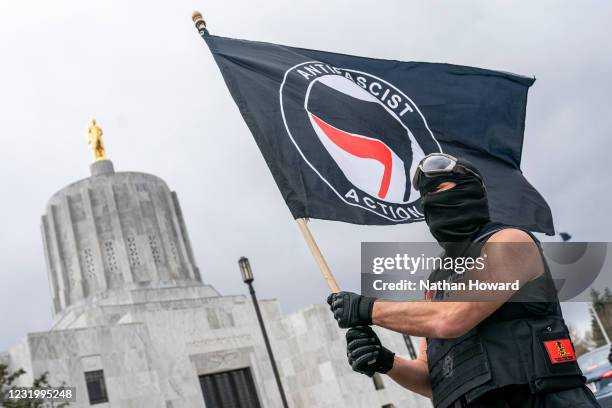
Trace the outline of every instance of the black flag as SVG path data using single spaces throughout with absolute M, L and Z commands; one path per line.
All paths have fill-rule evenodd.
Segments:
M 524 177 L 520 169 L 527 93 L 534 80 L 513 74 L 456 65 L 382 60 L 205 35 L 205 39 L 221 71 L 228 88 L 257 143 L 294 218 L 315 218 L 373 225 L 389 225 L 423 220 L 419 193 L 411 185 L 410 180 L 419 161 L 426 154 L 440 151 L 470 160 L 482 171 L 488 191 L 492 218 L 497 221 L 550 234 L 554 233 L 551 212 L 546 202 Z

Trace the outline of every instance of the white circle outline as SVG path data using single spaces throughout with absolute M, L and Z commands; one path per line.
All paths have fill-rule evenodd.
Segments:
M 381 217 L 396 223 L 402 223 L 408 221 L 422 221 L 424 217 L 414 219 L 408 218 L 394 219 L 375 211 L 367 206 L 363 206 L 359 203 L 355 203 L 347 201 L 331 184 L 326 178 L 322 176 L 319 172 L 309 161 L 305 156 L 293 137 L 287 123 L 284 110 L 282 94 L 287 77 L 289 73 L 301 65 L 317 63 L 324 64 L 322 61 L 307 61 L 295 65 L 286 70 L 281 84 L 279 90 L 279 98 L 281 114 L 285 128 L 292 142 L 304 160 L 311 168 L 330 188 L 341 200 L 347 204 L 361 208 L 371 212 Z M 344 71 L 352 72 L 368 76 L 376 79 L 384 83 L 395 90 L 410 102 L 422 119 L 433 140 L 437 145 L 441 153 L 443 151 L 439 143 L 435 138 L 425 118 L 419 108 L 411 99 L 395 86 L 382 79 L 371 74 L 359 71 L 342 68 L 337 68 Z

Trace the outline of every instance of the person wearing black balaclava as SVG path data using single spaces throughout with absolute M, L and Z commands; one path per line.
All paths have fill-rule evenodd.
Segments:
M 350 329 L 346 332 L 348 361 L 354 371 L 370 376 L 377 372 L 386 374 L 403 387 L 431 398 L 436 408 L 461 407 L 599 407 L 595 397 L 584 384 L 585 380 L 577 364 L 574 350 L 556 298 L 549 270 L 536 239 L 529 231 L 491 221 L 484 178 L 471 162 L 442 153 L 435 153 L 427 156 L 420 162 L 412 182 L 421 193 L 424 216 L 431 233 L 445 250 L 444 257 L 486 256 L 485 275 L 461 274 L 452 270 L 435 270 L 428 279 L 435 282 L 477 278 L 487 281 L 519 282 L 519 289 L 506 290 L 489 297 L 468 301 L 449 291 L 439 290 L 422 302 L 407 302 L 385 301 L 348 292 L 332 293 L 327 300 L 335 319 L 340 327 Z M 378 326 L 408 335 L 422 337 L 417 360 L 406 360 L 383 346 L 376 333 L 370 326 Z M 526 293 L 534 297 L 521 301 Z

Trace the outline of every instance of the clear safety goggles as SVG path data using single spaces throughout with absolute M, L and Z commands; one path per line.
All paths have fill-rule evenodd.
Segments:
M 418 165 L 411 184 L 418 189 L 422 175 L 429 177 L 436 176 L 436 175 L 453 173 L 458 174 L 470 174 L 476 177 L 482 182 L 482 178 L 475 172 L 457 162 L 456 158 L 448 154 L 442 153 L 432 153 L 423 158 Z

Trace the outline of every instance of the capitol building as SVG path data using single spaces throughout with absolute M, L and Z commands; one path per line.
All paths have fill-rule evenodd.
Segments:
M 69 407 L 128 408 L 279 408 L 283 406 L 252 301 L 243 295 L 226 295 L 218 292 L 197 265 L 197 258 L 211 255 L 193 253 L 188 233 L 188 222 L 182 214 L 178 196 L 160 177 L 146 173 L 116 171 L 104 151 L 99 130 L 90 177 L 72 183 L 61 189 L 49 199 L 41 219 L 41 227 L 54 321 L 48 331 L 27 334 L 9 350 L 0 353 L 0 363 L 6 363 L 12 371 L 22 368 L 26 371 L 17 385 L 29 386 L 36 377 L 48 372 L 50 385 L 64 384 L 76 388 L 76 399 Z M 309 306 L 284 317 L 276 300 L 262 300 L 260 305 L 289 407 L 294 408 L 323 408 L 327 407 L 374 408 L 431 407 L 430 401 L 398 386 L 387 376 L 369 377 L 353 372 L 347 362 L 344 330 L 339 329 L 326 304 Z M 409 359 L 409 349 L 402 335 L 377 328 L 384 345 Z

